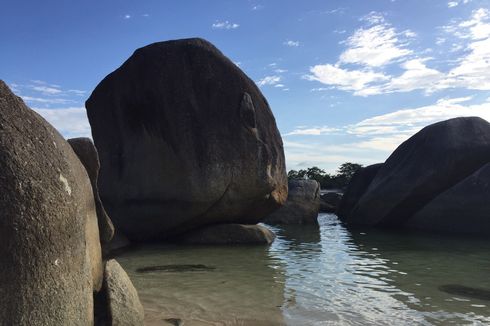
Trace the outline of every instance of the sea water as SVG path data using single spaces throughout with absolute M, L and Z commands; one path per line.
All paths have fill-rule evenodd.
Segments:
M 333 214 L 319 214 L 319 226 L 292 226 L 270 227 L 278 235 L 272 246 L 205 246 L 147 245 L 135 248 L 117 257 L 135 285 L 145 309 L 147 325 L 449 325 L 490 325 L 490 239 L 372 230 L 347 230 Z

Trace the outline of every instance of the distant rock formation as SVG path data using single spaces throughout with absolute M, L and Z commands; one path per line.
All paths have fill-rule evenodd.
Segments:
M 88 116 L 101 163 L 99 190 L 104 205 L 116 227 L 132 240 L 142 241 L 169 238 L 198 227 L 219 223 L 235 223 L 254 224 L 284 203 L 287 196 L 287 182 L 282 141 L 269 105 L 254 82 L 209 42 L 201 39 L 186 39 L 152 44 L 139 49 L 119 68 L 110 74 L 97 86 L 86 103 Z
M 93 144 L 84 141 L 71 143 L 79 158 L 68 142 L 44 119 L 25 105 L 22 100 L 11 92 L 4 82 L 0 80 L 0 254 L 2 260 L 0 267 L 0 320 L 2 325 L 105 325 L 143 325 L 142 318 L 129 319 L 124 316 L 131 311 L 129 304 L 107 316 L 113 319 L 95 317 L 97 311 L 106 309 L 93 299 L 102 295 L 108 287 L 102 285 L 111 283 L 125 300 L 131 300 L 136 307 L 140 300 L 127 277 L 111 278 L 107 271 L 112 265 L 105 266 L 102 257 L 97 215 L 101 206 L 96 206 L 97 194 L 95 184 L 96 168 Z M 130 323 L 113 323 L 114 320 L 122 321 L 127 320 L 138 321 Z M 103 237 L 111 238 L 110 228 Z
M 109 250 L 108 245 L 111 241 L 114 235 L 114 227 L 104 208 L 99 196 L 97 183 L 100 165 L 97 151 L 91 139 L 82 137 L 80 138 L 76 138 L 68 139 L 68 142 L 84 166 L 90 179 L 96 207 L 96 208 L 100 239 L 103 251 L 106 255 Z
M 376 164 L 361 168 L 355 173 L 350 182 L 347 189 L 343 195 L 336 212 L 339 217 L 346 222 L 350 220 L 350 215 L 352 211 L 360 199 L 364 194 L 381 167 L 382 167 L 383 163 Z
M 189 244 L 212 244 L 216 245 L 229 244 L 271 244 L 275 238 L 275 234 L 264 226 L 260 225 L 223 224 L 217 224 L 198 229 L 198 230 L 187 233 L 183 235 L 179 242 Z
M 268 216 L 264 219 L 264 223 L 271 224 L 318 224 L 317 220 L 320 206 L 320 184 L 314 180 L 309 180 L 298 179 L 294 180 L 290 180 L 288 184 L 289 188 L 289 194 L 285 205 Z
M 363 225 L 385 227 L 400 227 L 443 232 L 490 234 L 490 207 L 488 200 L 490 193 L 490 176 L 488 164 L 490 160 L 490 123 L 478 117 L 448 119 L 426 127 L 399 146 L 377 172 L 367 188 L 355 205 L 345 205 L 352 208 L 349 214 L 339 210 L 339 216 L 347 224 L 353 226 Z
M 320 194 L 320 207 L 319 211 L 321 212 L 330 213 L 335 213 L 342 199 L 343 195 L 344 194 L 337 192 L 326 192 L 328 193 Z

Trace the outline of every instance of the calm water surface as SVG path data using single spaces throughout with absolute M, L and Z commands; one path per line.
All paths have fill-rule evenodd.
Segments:
M 273 228 L 278 237 L 270 247 L 254 246 L 225 247 L 156 245 L 140 247 L 125 253 L 117 258 L 131 277 L 145 307 L 147 325 L 183 325 L 462 325 L 490 325 L 490 240 L 383 232 L 368 230 L 347 231 L 333 214 L 319 214 L 320 227 L 287 227 Z M 165 270 L 141 273 L 137 268 L 165 265 Z M 459 291 L 460 286 L 479 289 L 479 291 L 467 290 Z

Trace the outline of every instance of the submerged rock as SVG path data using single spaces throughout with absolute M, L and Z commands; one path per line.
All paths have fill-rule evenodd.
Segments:
M 76 138 L 68 139 L 68 142 L 71 146 L 85 168 L 90 179 L 95 201 L 98 223 L 100 239 L 104 252 L 108 253 L 107 245 L 112 239 L 114 235 L 114 227 L 104 208 L 99 195 L 97 183 L 100 166 L 100 164 L 97 151 L 91 139 L 82 137 L 80 138 Z
M 103 271 L 95 205 L 90 181 L 85 169 L 69 145 L 57 131 L 40 116 L 25 105 L 22 100 L 11 92 L 4 82 L 0 81 L 0 255 L 0 320 L 2 325 L 91 325 L 93 321 L 93 290 L 100 289 Z
M 170 273 L 192 272 L 211 271 L 216 269 L 215 267 L 198 264 L 184 264 L 180 265 L 169 265 L 149 266 L 136 269 L 136 272 L 143 273 L 154 272 L 158 271 L 159 272 L 172 272 Z
M 439 286 L 439 290 L 450 294 L 455 295 L 466 297 L 479 300 L 490 301 L 490 290 L 470 287 L 454 284 L 449 284 L 445 285 Z
M 101 163 L 99 188 L 102 200 L 116 227 L 133 240 L 165 239 L 205 225 L 220 223 L 237 223 L 254 224 L 283 204 L 287 196 L 287 182 L 282 141 L 269 105 L 254 82 L 209 42 L 201 39 L 186 39 L 155 43 L 139 49 L 119 68 L 110 74 L 97 86 L 86 103 L 88 116 Z
M 317 220 L 320 206 L 320 184 L 314 180 L 297 179 L 288 182 L 289 192 L 288 197 L 285 205 L 268 216 L 263 221 L 264 223 L 271 224 L 318 224 Z
M 217 224 L 198 229 L 185 234 L 179 239 L 179 242 L 189 244 L 211 244 L 215 245 L 222 244 L 269 244 L 273 242 L 275 238 L 274 233 L 262 225 L 222 224 Z
M 124 270 L 116 260 L 112 259 L 107 261 L 104 276 L 104 288 L 107 307 L 107 318 L 106 325 L 109 326 L 123 325 L 132 326 L 140 326 L 144 325 L 144 309 L 140 302 L 137 292 L 128 276 Z

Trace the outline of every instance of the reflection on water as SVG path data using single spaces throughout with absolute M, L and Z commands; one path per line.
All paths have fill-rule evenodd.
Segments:
M 419 235 L 368 230 L 348 232 L 332 214 L 321 214 L 319 218 L 320 226 L 286 226 L 273 228 L 278 237 L 271 247 L 253 246 L 247 247 L 145 246 L 124 254 L 117 258 L 128 272 L 138 290 L 147 314 L 147 325 L 162 325 L 166 319 L 177 325 L 180 319 L 188 325 L 405 325 L 490 324 L 490 301 L 486 300 L 490 285 L 490 242 L 479 239 Z M 167 266 L 162 270 L 148 270 L 142 274 L 135 270 L 153 266 Z M 182 270 L 183 266 L 205 266 L 210 268 L 197 268 Z

